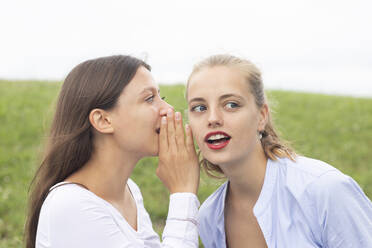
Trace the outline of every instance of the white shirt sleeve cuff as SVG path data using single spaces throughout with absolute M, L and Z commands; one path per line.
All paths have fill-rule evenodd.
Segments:
M 168 216 L 165 227 L 163 233 L 163 245 L 171 247 L 191 247 L 195 248 L 198 247 L 198 209 L 200 204 L 196 195 L 192 193 L 175 193 L 170 195 L 170 200 L 169 207 Z M 168 246 L 164 245 L 167 244 Z
M 168 220 L 172 219 L 179 220 L 193 220 L 197 222 L 198 210 L 198 209 L 200 205 L 199 201 L 197 197 L 194 193 L 174 193 L 170 195 L 170 199 L 168 215 Z

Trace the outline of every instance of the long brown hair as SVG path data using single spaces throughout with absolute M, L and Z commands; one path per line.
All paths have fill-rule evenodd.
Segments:
M 35 248 L 36 234 L 40 211 L 43 203 L 48 194 L 50 187 L 57 183 L 62 181 L 70 175 L 78 170 L 90 159 L 93 152 L 93 144 L 92 140 L 93 136 L 92 127 L 89 120 L 89 115 L 92 109 L 98 108 L 107 110 L 114 107 L 121 93 L 125 87 L 131 81 L 139 67 L 143 66 L 151 71 L 151 67 L 141 60 L 130 56 L 117 55 L 115 56 L 104 57 L 86 61 L 78 65 L 69 73 L 64 82 L 60 91 L 55 113 L 50 130 L 50 134 L 43 159 L 31 183 L 27 219 L 25 229 L 25 234 L 26 248 Z
M 214 55 L 207 58 L 195 65 L 187 83 L 186 96 L 190 80 L 194 74 L 202 70 L 202 69 L 217 66 L 224 66 L 238 68 L 245 78 L 247 83 L 249 84 L 250 90 L 255 99 L 256 107 L 261 108 L 264 104 L 268 104 L 264 89 L 260 70 L 252 63 L 248 60 L 225 54 Z M 280 139 L 277 131 L 275 130 L 270 111 L 269 110 L 268 120 L 264 129 L 261 133 L 262 136 L 261 143 L 266 157 L 272 160 L 276 160 L 279 157 L 286 157 L 294 160 L 296 153 L 287 143 Z M 200 162 L 208 175 L 217 178 L 223 178 L 223 176 L 219 176 L 224 173 L 219 166 L 210 162 L 203 157 Z

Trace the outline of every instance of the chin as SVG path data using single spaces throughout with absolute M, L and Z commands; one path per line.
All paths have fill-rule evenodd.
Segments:
M 158 140 L 153 140 L 148 143 L 144 144 L 143 143 L 142 149 L 145 154 L 150 157 L 158 156 L 159 154 L 159 149 Z
M 141 153 L 143 158 L 144 157 L 151 157 L 158 156 L 159 152 L 158 148 L 157 146 L 149 147 L 142 146 Z
M 210 155 L 204 156 L 202 152 L 203 158 L 207 160 L 213 164 L 218 165 L 222 165 L 228 163 L 229 163 L 229 159 L 224 156 L 214 155 Z

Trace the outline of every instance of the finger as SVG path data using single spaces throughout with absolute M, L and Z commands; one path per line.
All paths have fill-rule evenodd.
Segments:
M 185 145 L 185 140 L 184 142 L 185 137 L 184 132 L 182 121 L 182 117 L 180 112 L 176 112 L 175 114 L 176 138 L 176 142 L 178 147 L 184 147 Z
M 164 117 L 161 117 L 160 131 L 159 138 L 159 154 L 160 152 L 161 151 L 168 151 L 168 146 L 169 146 L 168 142 L 167 127 L 167 120 L 166 116 L 162 116 Z
M 160 114 L 161 116 L 165 116 L 167 114 L 167 110 L 163 108 L 163 109 L 160 110 Z
M 169 109 L 167 113 L 167 127 L 168 133 L 167 131 L 168 137 L 168 146 L 170 149 L 174 148 L 178 149 L 177 148 L 175 133 L 174 117 L 174 113 L 172 109 Z
M 186 123 L 185 127 L 186 131 L 186 146 L 189 151 L 190 153 L 190 151 L 194 151 L 195 152 L 194 142 L 191 128 L 188 123 L 187 125 Z

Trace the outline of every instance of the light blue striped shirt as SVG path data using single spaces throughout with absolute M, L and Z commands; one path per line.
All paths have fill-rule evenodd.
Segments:
M 268 160 L 264 183 L 259 197 L 254 207 L 253 212 L 259 224 L 267 244 L 268 248 L 287 248 L 298 247 L 302 248 L 325 247 L 335 248 L 341 247 L 372 248 L 372 203 L 353 179 L 331 166 L 321 161 L 298 156 L 295 163 L 288 159 Z M 209 197 L 202 205 L 199 211 L 200 231 L 201 240 L 206 248 L 225 248 L 224 206 L 227 186 L 227 181 Z

